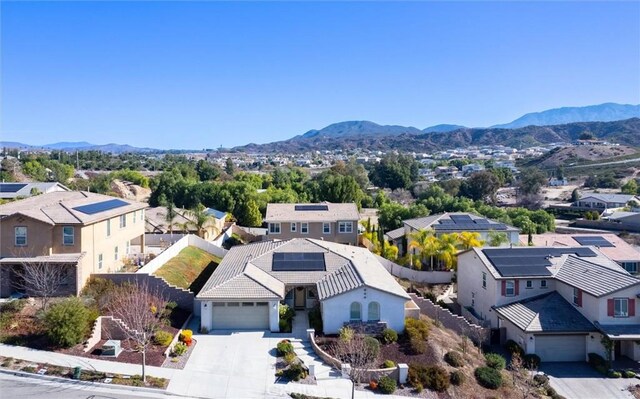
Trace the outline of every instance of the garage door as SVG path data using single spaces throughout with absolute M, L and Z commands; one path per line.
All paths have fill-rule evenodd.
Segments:
M 537 335 L 535 338 L 535 346 L 536 352 L 542 361 L 549 362 L 585 361 L 586 351 L 585 335 L 574 335 L 570 336 L 564 335 Z
M 213 303 L 212 310 L 213 329 L 253 329 L 260 330 L 269 329 L 269 308 L 267 302 L 228 302 L 226 303 Z

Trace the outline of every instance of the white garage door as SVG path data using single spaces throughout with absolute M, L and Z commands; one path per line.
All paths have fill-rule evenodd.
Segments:
M 586 351 L 585 335 L 537 335 L 535 338 L 535 346 L 536 352 L 543 362 L 551 362 L 585 361 Z
M 226 303 L 213 303 L 212 310 L 213 329 L 254 329 L 258 330 L 269 329 L 269 308 L 267 302 L 228 302 Z

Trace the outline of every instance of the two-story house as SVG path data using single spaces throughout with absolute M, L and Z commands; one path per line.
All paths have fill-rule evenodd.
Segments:
M 399 250 L 399 255 L 402 256 L 406 254 L 409 238 L 411 234 L 417 231 L 428 229 L 432 229 L 437 237 L 443 234 L 470 232 L 479 232 L 481 240 L 488 241 L 492 232 L 498 232 L 506 234 L 508 240 L 504 245 L 518 244 L 520 231 L 518 228 L 511 226 L 470 213 L 458 212 L 460 213 L 445 213 L 432 215 L 424 217 L 405 220 L 403 222 L 403 227 L 390 231 L 385 234 L 386 239 L 394 245 L 398 246 Z
M 105 273 L 117 271 L 130 251 L 131 240 L 139 239 L 144 252 L 144 234 L 145 230 L 144 211 L 146 204 L 87 192 L 63 191 L 43 194 L 6 204 L 0 205 L 0 297 L 7 297 L 20 288 L 17 280 L 20 278 L 19 268 L 35 263 L 67 268 L 68 280 L 60 295 L 78 294 L 91 273 Z
M 315 204 L 271 203 L 267 205 L 266 217 L 264 221 L 268 226 L 266 238 L 274 240 L 287 240 L 293 238 L 313 238 L 345 244 L 357 245 L 358 222 L 360 217 L 356 204 L 352 203 L 331 203 L 326 202 Z
M 509 339 L 515 341 L 528 353 L 536 353 L 544 361 L 585 361 L 588 353 L 606 353 L 601 339 L 606 336 L 614 342 L 613 356 L 626 356 L 634 360 L 640 360 L 640 318 L 635 311 L 640 293 L 640 280 L 630 274 L 594 247 L 569 247 L 474 248 L 458 256 L 458 301 L 463 309 L 463 315 L 474 321 L 483 322 L 500 331 L 502 341 Z

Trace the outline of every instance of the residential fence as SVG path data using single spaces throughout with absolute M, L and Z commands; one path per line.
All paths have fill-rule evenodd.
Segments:
M 426 315 L 440 323 L 445 327 L 454 331 L 460 335 L 469 337 L 472 341 L 478 345 L 482 345 L 488 343 L 490 338 L 490 328 L 486 328 L 476 324 L 471 323 L 462 316 L 455 315 L 447 309 L 435 304 L 429 300 L 418 296 L 416 294 L 410 293 L 412 299 L 420 309 L 422 314 Z
M 152 274 L 156 271 L 171 259 L 179 254 L 184 249 L 190 246 L 196 247 L 214 255 L 220 258 L 224 257 L 228 251 L 197 236 L 189 234 L 183 237 L 157 256 L 147 264 L 138 270 L 137 273 L 142 274 Z
M 453 271 L 424 271 L 411 269 L 393 262 L 380 256 L 375 255 L 389 273 L 396 277 L 407 279 L 416 283 L 437 284 L 447 284 L 451 282 L 453 274 Z

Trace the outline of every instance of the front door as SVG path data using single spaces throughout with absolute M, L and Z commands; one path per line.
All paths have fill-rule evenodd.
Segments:
M 294 307 L 297 309 L 304 309 L 305 307 L 305 291 L 304 287 L 296 287 L 295 289 L 294 302 Z

